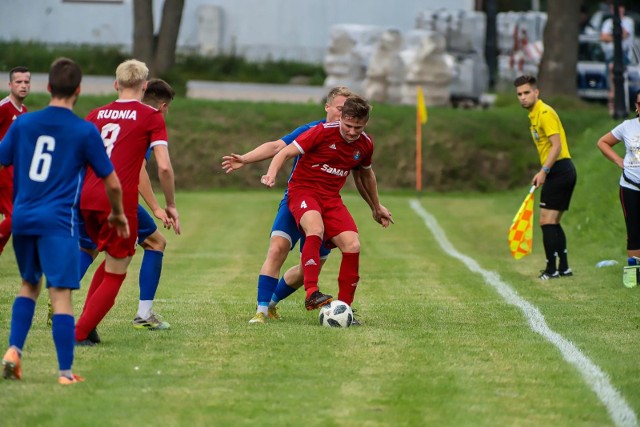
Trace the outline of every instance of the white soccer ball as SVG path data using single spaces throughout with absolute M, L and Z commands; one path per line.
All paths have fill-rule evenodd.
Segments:
M 330 303 L 320 308 L 319 319 L 319 323 L 324 326 L 329 327 L 347 328 L 351 326 L 353 318 L 353 313 L 351 307 L 343 301 L 335 300 Z

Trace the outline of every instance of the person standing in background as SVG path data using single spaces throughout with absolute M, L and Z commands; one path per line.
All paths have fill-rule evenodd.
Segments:
M 515 79 L 514 84 L 517 96 L 521 106 L 529 111 L 530 131 L 542 165 L 540 171 L 536 173 L 532 180 L 532 184 L 537 188 L 542 186 L 540 201 L 540 223 L 543 235 L 543 242 L 546 258 L 546 266 L 539 276 L 540 280 L 547 280 L 574 275 L 568 263 L 566 236 L 560 223 L 563 213 L 568 210 L 577 179 L 576 170 L 570 156 L 565 132 L 559 117 L 553 108 L 541 101 L 536 77 L 524 75 Z M 556 256 L 560 260 L 556 266 Z
M 24 102 L 30 91 L 30 86 L 31 76 L 28 67 L 18 66 L 9 71 L 9 95 L 0 101 L 0 141 L 4 138 L 10 126 L 18 116 L 27 112 Z M 11 231 L 13 204 L 13 167 L 9 166 L 0 170 L 0 213 L 4 217 L 0 225 L 0 254 L 2 253 L 11 235 Z
M 635 105 L 636 117 L 622 122 L 611 131 L 604 135 L 598 140 L 597 145 L 604 156 L 619 167 L 622 171 L 619 183 L 619 196 L 625 221 L 627 236 L 627 255 L 632 265 L 636 263 L 633 257 L 640 257 L 640 158 L 638 154 L 640 150 L 640 119 L 638 115 L 640 108 L 640 91 L 637 91 L 635 99 Z M 625 154 L 624 158 L 617 154 L 613 147 L 623 140 L 625 147 Z

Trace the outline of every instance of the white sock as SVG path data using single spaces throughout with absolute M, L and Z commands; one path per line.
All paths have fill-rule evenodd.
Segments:
M 258 305 L 257 309 L 257 313 L 260 312 L 264 314 L 266 317 L 268 314 L 268 306 Z
M 140 300 L 139 302 L 139 306 L 137 314 L 137 316 L 143 319 L 147 319 L 150 317 L 153 303 L 153 300 Z

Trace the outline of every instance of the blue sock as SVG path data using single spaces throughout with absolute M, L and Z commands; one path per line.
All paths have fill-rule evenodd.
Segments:
M 80 279 L 82 279 L 86 273 L 86 272 L 93 261 L 93 257 L 89 254 L 86 252 L 81 250 L 80 253 Z
M 145 301 L 150 300 L 154 300 L 159 283 L 162 269 L 163 255 L 163 251 L 149 250 L 145 250 L 141 264 L 139 278 L 140 300 Z
M 264 275 L 259 275 L 258 284 L 257 300 L 259 306 L 268 306 L 272 295 L 278 283 L 278 279 L 276 278 Z
M 21 350 L 23 349 L 28 333 L 31 327 L 35 310 L 35 301 L 26 297 L 18 296 L 14 301 L 11 322 L 11 328 L 9 340 L 9 346 L 13 346 Z
M 70 370 L 73 362 L 74 356 L 75 337 L 74 333 L 75 329 L 75 321 L 73 315 L 65 314 L 54 314 L 52 322 L 52 335 L 56 350 L 59 366 L 59 370 Z
M 279 281 L 275 290 L 271 298 L 276 303 L 286 298 L 296 291 L 298 288 L 293 288 L 288 285 L 285 281 L 283 276 Z

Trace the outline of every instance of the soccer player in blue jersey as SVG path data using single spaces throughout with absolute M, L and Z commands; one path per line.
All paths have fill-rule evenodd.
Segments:
M 0 145 L 0 166 L 14 165 L 14 184 L 13 245 L 22 280 L 21 288 L 13 304 L 9 347 L 2 360 L 4 379 L 22 379 L 21 361 L 23 348 L 32 323 L 36 301 L 41 291 L 43 273 L 47 278 L 47 285 L 54 312 L 52 326 L 52 334 L 59 366 L 59 385 L 73 384 L 85 380 L 72 372 L 74 353 L 74 319 L 72 307 L 71 290 L 79 288 L 77 207 L 87 164 L 102 179 L 111 209 L 108 221 L 120 236 L 129 236 L 129 230 L 122 203 L 122 189 L 114 168 L 104 149 L 101 136 L 94 125 L 85 121 L 73 114 L 72 109 L 79 95 L 82 75 L 80 67 L 70 59 L 59 58 L 50 67 L 48 88 L 52 95 L 49 106 L 40 111 L 23 115 L 17 118 Z
M 170 329 L 170 324 L 164 320 L 152 310 L 154 298 L 160 281 L 164 251 L 166 247 L 166 239 L 160 232 L 155 222 L 149 213 L 139 203 L 138 208 L 138 243 L 144 250 L 139 276 L 139 287 L 140 293 L 138 311 L 132 323 L 135 329 L 162 330 Z M 146 159 L 140 172 L 139 193 L 151 210 L 156 218 L 162 221 L 165 228 L 169 229 L 173 227 L 176 234 L 180 234 L 180 226 L 179 219 L 175 219 L 168 216 L 165 210 L 160 207 L 152 188 L 149 176 L 146 169 Z M 160 79 L 150 79 L 147 85 L 142 102 L 159 110 L 166 116 L 176 91 L 166 82 Z M 80 265 L 81 278 L 98 255 L 97 246 L 87 235 L 81 223 L 80 232 L 80 245 L 82 250 Z M 94 329 L 87 338 L 95 343 L 100 343 L 100 337 Z M 151 150 L 146 155 L 147 160 L 151 156 Z
M 302 269 L 299 264 L 289 269 L 278 281 L 280 270 L 286 259 L 288 254 L 295 246 L 296 242 L 300 240 L 300 247 L 304 246 L 304 237 L 300 232 L 287 206 L 287 191 L 279 205 L 278 211 L 272 227 L 268 252 L 258 277 L 257 310 L 255 315 L 248 323 L 264 323 L 269 319 L 276 319 L 280 318 L 276 308 L 278 302 L 295 292 L 303 283 L 303 276 Z M 243 155 L 233 154 L 223 157 L 222 167 L 228 174 L 247 164 L 262 161 L 273 157 L 282 149 L 293 142 L 300 135 L 320 123 L 335 121 L 341 118 L 342 106 L 347 98 L 354 93 L 345 87 L 336 87 L 328 93 L 325 104 L 326 120 L 319 120 L 300 126 L 292 132 L 278 140 L 264 143 L 253 150 Z M 372 207 L 372 201 L 360 183 L 358 170 L 354 174 L 354 179 L 357 188 L 364 200 Z M 326 262 L 330 250 L 323 246 L 320 250 L 321 266 Z M 331 301 L 332 296 L 328 295 L 320 301 L 314 301 L 315 309 Z M 296 166 L 296 158 L 292 168 L 292 173 Z

